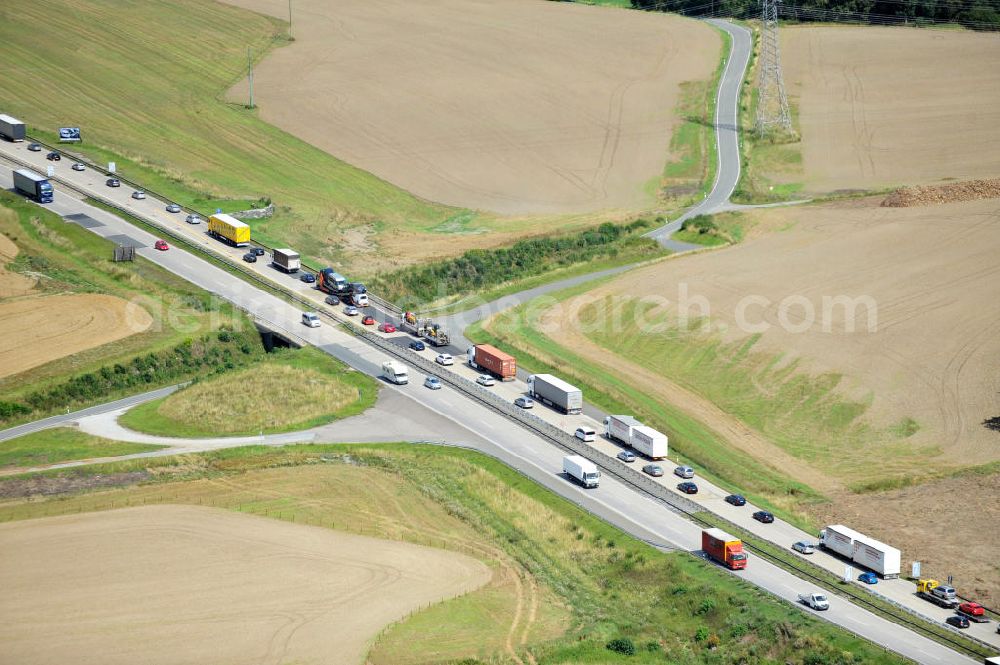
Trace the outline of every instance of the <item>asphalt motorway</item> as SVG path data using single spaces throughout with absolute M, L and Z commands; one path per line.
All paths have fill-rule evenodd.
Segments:
M 406 398 L 404 411 L 427 409 L 455 423 L 469 432 L 469 445 L 498 458 L 561 495 L 634 536 L 667 549 L 676 548 L 696 552 L 700 549 L 700 528 L 661 503 L 612 478 L 605 478 L 598 489 L 587 491 L 566 480 L 561 473 L 562 450 L 548 441 L 514 425 L 500 414 L 447 387 L 433 392 L 422 387 L 425 375 L 412 368 L 409 386 L 385 385 L 383 389 L 395 391 Z M 300 310 L 196 256 L 176 248 L 163 252 L 152 249 L 155 237 L 109 213 L 84 203 L 55 183 L 55 201 L 45 207 L 64 217 L 70 216 L 101 237 L 127 237 L 135 241 L 139 255 L 232 302 L 276 328 L 290 332 L 365 373 L 378 376 L 382 362 L 389 356 L 326 321 L 318 328 L 302 327 Z M 934 665 L 976 662 L 916 633 L 835 597 L 828 611 L 816 615 L 917 662 Z M 795 604 L 799 593 L 814 591 L 812 586 L 764 560 L 752 556 L 747 570 L 735 574 L 784 600 Z M 13 186 L 9 169 L 0 172 L 0 186 L 7 188 Z

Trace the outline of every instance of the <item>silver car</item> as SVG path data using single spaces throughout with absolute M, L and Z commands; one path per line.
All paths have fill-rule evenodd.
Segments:
M 166 207 L 166 211 L 170 213 L 181 213 L 181 207 L 176 204 L 168 204 Z
M 358 308 L 352 305 L 348 305 L 344 308 L 343 313 L 348 316 L 355 316 L 359 314 Z
M 202 219 L 199 215 L 194 214 L 190 214 L 186 216 L 185 221 L 190 224 L 197 224 L 201 223 Z
M 441 384 L 440 379 L 434 376 L 427 376 L 424 382 L 424 386 L 430 389 L 435 390 L 441 389 L 442 385 Z
M 77 162 L 72 165 L 72 170 L 76 171 L 81 172 L 85 170 L 85 166 L 81 163 Z
M 529 409 L 533 408 L 534 403 L 532 399 L 527 397 L 522 396 L 517 398 L 513 401 L 515 405 L 523 409 Z
M 808 555 L 813 554 L 815 550 L 813 545 L 810 543 L 802 541 L 798 541 L 792 545 L 792 549 L 802 554 Z
M 681 478 L 686 479 L 690 479 L 694 477 L 695 473 L 692 467 L 686 466 L 679 466 L 674 469 L 674 474 Z
M 145 200 L 146 196 L 145 192 L 141 190 L 137 190 L 132 193 L 131 198 L 138 200 Z

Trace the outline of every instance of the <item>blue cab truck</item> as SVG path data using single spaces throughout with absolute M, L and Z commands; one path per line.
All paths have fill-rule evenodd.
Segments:
M 15 189 L 17 192 L 27 196 L 41 203 L 51 203 L 53 200 L 53 189 L 47 178 L 31 171 L 27 169 L 18 169 L 13 171 L 13 178 Z

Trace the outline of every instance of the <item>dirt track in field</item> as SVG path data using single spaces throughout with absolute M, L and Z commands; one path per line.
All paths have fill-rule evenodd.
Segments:
M 4 555 L 0 562 L 0 640 L 4 645 L 4 658 L 25 665 L 34 663 L 157 664 L 327 663 L 353 665 L 362 662 L 369 640 L 387 624 L 424 605 L 478 588 L 491 579 L 488 566 L 458 553 L 354 535 L 221 510 L 189 506 L 152 506 L 0 524 Z
M 800 99 L 800 120 L 806 191 L 869 190 L 887 187 L 1000 176 L 1000 39 L 993 33 L 873 27 L 795 27 L 781 29 L 782 59 L 789 96 Z
M 146 310 L 114 296 L 95 294 L 65 294 L 23 298 L 0 303 L 0 377 L 10 376 L 57 359 L 125 338 L 148 329 L 154 321 Z
M 722 41 L 708 25 L 675 16 L 535 0 L 387 0 L 375 3 L 364 0 L 295 0 L 293 11 L 294 44 L 276 50 L 255 68 L 254 93 L 262 118 L 331 154 L 429 200 L 507 214 L 556 213 L 648 207 L 654 200 L 645 184 L 660 176 L 667 160 L 680 82 L 709 79 L 718 60 Z M 286 0 L 224 0 L 232 4 L 288 20 Z M 231 99 L 247 100 L 245 80 L 230 92 Z

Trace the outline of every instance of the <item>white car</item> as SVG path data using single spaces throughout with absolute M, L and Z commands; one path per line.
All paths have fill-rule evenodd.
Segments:
M 313 312 L 306 312 L 302 314 L 302 323 L 307 326 L 313 328 L 320 326 L 320 320 L 317 314 Z
M 574 435 L 575 437 L 585 442 L 591 442 L 595 441 L 596 437 L 596 431 L 588 427 L 580 427 L 576 429 Z
M 72 170 L 77 171 L 83 171 L 85 170 L 85 166 L 81 163 L 77 162 L 72 165 Z
M 454 360 L 451 354 L 443 353 L 437 355 L 435 359 L 436 362 L 441 365 L 449 366 L 454 364 Z
M 489 387 L 495 385 L 495 381 L 493 377 L 485 374 L 482 374 L 477 377 L 476 381 L 479 385 Z
M 200 216 L 195 214 L 188 214 L 185 219 L 186 222 L 190 224 L 199 224 L 202 220 Z

